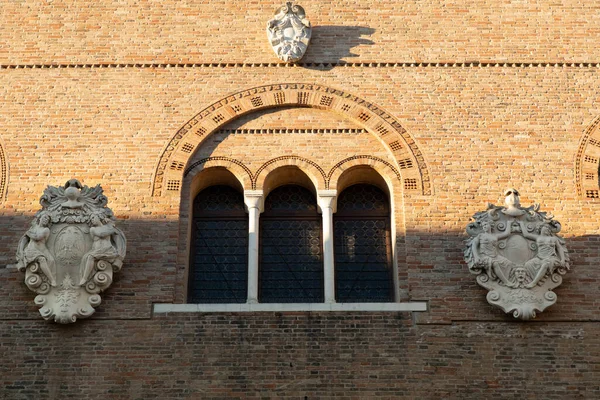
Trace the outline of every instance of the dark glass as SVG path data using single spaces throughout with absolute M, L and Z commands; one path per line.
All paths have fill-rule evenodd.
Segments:
M 339 195 L 337 211 L 334 218 L 335 285 L 337 302 L 393 302 L 393 279 L 392 274 L 389 204 L 386 194 L 375 186 L 364 184 L 357 184 L 346 189 Z
M 261 303 L 305 303 L 320 302 L 324 301 L 321 223 L 321 217 L 317 212 L 316 201 L 311 192 L 301 186 L 293 185 L 286 185 L 273 190 L 265 200 L 265 210 L 261 217 L 260 226 L 261 232 L 260 241 L 259 298 Z
M 248 217 L 244 210 L 243 194 L 228 186 L 213 186 L 204 190 L 196 196 L 193 206 L 194 213 L 193 218 L 188 299 L 189 303 L 245 303 L 247 299 L 247 292 L 248 274 L 247 270 L 248 252 Z

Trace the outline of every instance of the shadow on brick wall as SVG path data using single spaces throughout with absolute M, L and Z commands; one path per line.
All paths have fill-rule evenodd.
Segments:
M 375 29 L 361 26 L 345 26 L 326 25 L 313 27 L 311 42 L 302 61 L 305 63 L 330 64 L 337 64 L 348 58 L 355 58 L 361 55 L 353 52 L 352 49 L 359 46 L 372 45 L 374 42 L 367 38 L 375 32 Z M 317 68 L 322 70 L 324 66 L 307 66 L 307 68 Z M 325 65 L 325 69 L 333 69 L 333 65 L 329 66 Z
M 399 279 L 401 287 L 409 296 L 401 300 L 429 301 L 431 311 L 417 315 L 417 323 L 447 323 L 453 321 L 515 321 L 511 316 L 488 304 L 486 300 L 487 291 L 476 283 L 475 275 L 470 274 L 463 258 L 465 234 L 461 231 L 439 234 L 424 232 L 411 232 L 407 238 L 399 237 L 398 241 L 405 244 L 406 254 L 399 254 Z M 178 281 L 177 267 L 178 235 L 178 222 L 171 220 L 144 220 L 128 219 L 118 221 L 118 225 L 126 235 L 128 242 L 128 250 L 123 269 L 115 275 L 115 283 L 102 295 L 103 303 L 97 309 L 94 319 L 127 319 L 150 318 L 152 303 L 174 303 L 175 289 L 187 283 Z M 600 234 L 566 238 L 572 264 L 571 270 L 564 278 L 563 284 L 555 290 L 559 301 L 537 318 L 542 321 L 585 321 L 600 320 L 597 311 L 600 307 L 600 299 L 597 295 L 597 289 L 600 283 Z M 14 263 L 17 244 L 31 222 L 31 215 L 0 216 L 0 298 L 2 302 L 0 309 L 0 319 L 40 318 L 33 301 L 35 295 L 26 288 L 23 282 L 24 274 L 14 269 L 6 269 L 5 265 Z
M 126 319 L 149 318 L 151 314 L 152 302 L 173 302 L 175 278 L 175 264 L 177 249 L 177 222 L 165 220 L 117 220 L 117 225 L 124 233 L 127 239 L 127 254 L 121 271 L 114 274 L 114 282 L 109 289 L 102 294 L 102 304 L 96 308 L 96 313 L 92 318 L 103 319 Z M 38 310 L 33 301 L 35 294 L 25 287 L 23 273 L 14 268 L 6 268 L 8 264 L 16 263 L 16 251 L 19 240 L 29 227 L 33 216 L 14 215 L 13 216 L 0 216 L 0 319 L 39 318 Z

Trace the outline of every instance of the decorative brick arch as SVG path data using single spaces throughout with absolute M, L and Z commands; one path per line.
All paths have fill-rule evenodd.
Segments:
M 192 154 L 210 134 L 231 121 L 247 113 L 269 108 L 294 106 L 303 107 L 310 107 L 338 112 L 378 137 L 393 155 L 404 179 L 417 180 L 412 191 L 430 196 L 432 191 L 429 173 L 423 155 L 412 137 L 395 118 L 375 105 L 355 96 L 339 90 L 320 85 L 295 83 L 261 86 L 235 93 L 207 107 L 191 119 L 179 130 L 165 147 L 156 168 L 153 179 L 152 196 L 178 195 L 181 188 L 184 168 Z
M 1 140 L 0 141 L 0 205 L 5 200 L 7 191 L 8 181 L 8 163 Z
M 339 162 L 331 169 L 327 175 L 327 187 L 330 189 L 337 189 L 338 181 L 342 174 L 349 169 L 356 166 L 368 166 L 372 168 L 382 176 L 389 177 L 396 177 L 402 183 L 402 177 L 396 168 L 388 162 L 378 157 L 367 155 L 359 155 L 347 158 Z M 416 182 L 405 178 L 404 181 L 405 186 Z
M 296 166 L 307 175 L 317 189 L 327 189 L 325 172 L 319 165 L 312 161 L 302 157 L 290 155 L 292 156 L 281 156 L 268 161 L 258 169 L 254 177 L 254 182 L 253 189 L 263 188 L 265 180 L 271 171 L 284 166 Z
M 595 118 L 589 127 L 585 131 L 576 156 L 575 164 L 576 182 L 578 194 L 581 198 L 596 199 L 600 198 L 599 178 L 598 174 L 600 166 L 600 116 Z
M 250 170 L 245 164 L 237 160 L 226 157 L 222 157 L 210 157 L 198 160 L 193 163 L 187 168 L 185 170 L 183 174 L 184 178 L 191 174 L 194 175 L 204 169 L 214 167 L 223 167 L 234 175 L 242 185 L 245 190 L 254 188 L 254 179 Z

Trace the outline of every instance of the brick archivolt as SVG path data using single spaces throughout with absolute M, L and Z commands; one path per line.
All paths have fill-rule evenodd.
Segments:
M 402 181 L 402 177 L 396 168 L 388 162 L 378 157 L 367 155 L 359 155 L 350 157 L 340 161 L 331 169 L 327 175 L 327 184 L 328 188 L 338 188 L 338 181 L 341 175 L 350 168 L 358 166 L 369 166 L 379 173 L 381 176 L 390 178 L 395 177 L 400 181 Z M 404 183 L 410 182 L 406 178 Z
M 296 166 L 308 176 L 317 190 L 322 189 L 328 189 L 325 172 L 317 163 L 305 158 L 297 156 L 281 156 L 268 161 L 261 166 L 257 171 L 255 175 L 255 179 L 253 189 L 262 189 L 264 186 L 265 180 L 270 173 L 278 168 L 285 166 Z
M 432 189 L 429 173 L 422 153 L 414 140 L 395 118 L 371 103 L 342 91 L 319 85 L 295 83 L 260 86 L 233 94 L 207 107 L 186 123 L 173 137 L 163 151 L 155 171 L 152 190 L 152 196 L 178 195 L 181 188 L 184 175 L 184 169 L 194 152 L 210 134 L 235 119 L 247 113 L 269 108 L 294 106 L 303 107 L 312 107 L 340 113 L 376 136 L 386 147 L 394 157 L 396 161 L 395 169 L 399 170 L 406 190 L 430 196 Z M 326 182 L 329 178 L 324 174 L 323 178 Z M 191 166 L 185 170 L 189 172 Z
M 585 131 L 577 153 L 575 170 L 576 172 L 576 180 L 578 195 L 582 197 L 591 199 L 600 198 L 599 178 L 598 174 L 600 165 L 600 117 L 599 115 Z

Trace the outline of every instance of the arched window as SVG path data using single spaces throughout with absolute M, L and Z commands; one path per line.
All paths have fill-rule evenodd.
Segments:
M 310 191 L 299 185 L 285 185 L 274 189 L 266 198 L 264 211 L 260 223 L 259 299 L 261 303 L 311 303 L 324 301 L 322 246 L 322 228 L 321 217 L 317 211 L 316 199 Z
M 388 302 L 393 301 L 393 284 L 391 250 L 390 217 L 390 210 L 388 198 L 384 192 L 376 186 L 365 184 L 357 184 L 347 188 L 339 195 L 337 203 L 337 211 L 334 217 L 334 238 L 335 272 L 336 302 Z
M 208 187 L 199 193 L 194 200 L 193 207 L 192 240 L 190 259 L 190 269 L 188 299 L 189 303 L 245 303 L 247 298 L 248 274 L 247 270 L 248 260 L 248 217 L 245 211 L 242 193 L 228 186 L 221 185 Z

